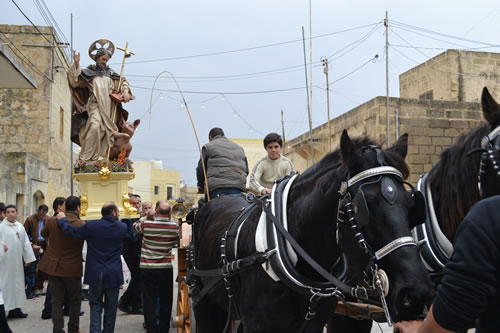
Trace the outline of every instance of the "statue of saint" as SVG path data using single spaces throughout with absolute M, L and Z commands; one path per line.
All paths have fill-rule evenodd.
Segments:
M 121 102 L 128 102 L 134 98 L 127 80 L 123 77 L 120 84 L 120 75 L 109 68 L 107 64 L 114 52 L 114 44 L 108 40 L 102 39 L 94 42 L 89 49 L 89 56 L 96 62 L 86 68 L 80 68 L 80 54 L 73 50 L 73 57 L 74 61 L 67 74 L 73 98 L 72 113 L 72 130 L 71 137 L 72 141 L 80 145 L 81 149 L 77 164 L 89 162 L 107 159 L 108 149 L 114 145 L 114 133 L 121 132 L 121 127 L 128 117 L 128 113 L 121 107 Z M 111 98 L 112 93 L 116 98 Z M 120 91 L 117 90 L 120 85 Z M 112 114 L 116 111 L 116 115 Z

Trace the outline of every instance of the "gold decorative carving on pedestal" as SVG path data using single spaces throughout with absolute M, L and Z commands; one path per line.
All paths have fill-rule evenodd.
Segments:
M 130 198 L 127 193 L 123 193 L 122 198 L 122 205 L 127 215 L 133 215 L 137 214 L 137 208 L 133 207 L 130 203 Z
M 108 167 L 102 167 L 100 171 L 99 172 L 100 179 L 105 181 L 109 179 L 111 175 L 111 172 Z
M 80 196 L 81 206 L 80 216 L 86 216 L 86 214 L 88 207 L 88 197 L 84 194 Z

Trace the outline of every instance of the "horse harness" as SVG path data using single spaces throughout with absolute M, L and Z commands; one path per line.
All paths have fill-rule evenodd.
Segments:
M 187 255 L 192 267 L 187 274 L 193 277 L 209 277 L 213 279 L 195 295 L 194 305 L 205 296 L 223 279 L 229 300 L 229 319 L 232 308 L 231 301 L 234 295 L 229 277 L 268 262 L 279 278 L 289 287 L 309 300 L 308 310 L 305 316 L 307 322 L 315 317 L 317 304 L 320 299 L 334 297 L 342 301 L 352 298 L 383 307 L 387 322 L 392 326 L 392 322 L 385 299 L 388 293 L 389 283 L 385 272 L 376 266 L 379 260 L 401 247 L 418 245 L 412 237 L 399 237 L 376 251 L 372 250 L 359 228 L 369 223 L 369 211 L 362 188 L 364 184 L 360 185 L 356 194 L 351 187 L 367 179 L 378 178 L 368 184 L 380 183 L 380 188 L 383 198 L 393 203 L 397 200 L 395 181 L 404 182 L 401 172 L 393 167 L 385 165 L 365 170 L 343 182 L 339 191 L 340 197 L 336 221 L 338 230 L 339 226 L 347 224 L 352 228 L 357 243 L 361 249 L 369 258 L 369 264 L 364 275 L 371 276 L 371 280 L 364 280 L 365 286 L 351 286 L 346 284 L 345 265 L 343 269 L 343 274 L 338 278 L 334 276 L 314 260 L 298 243 L 283 225 L 283 218 L 286 218 L 286 201 L 281 197 L 286 187 L 289 189 L 297 175 L 279 180 L 275 184 L 270 198 L 267 196 L 259 198 L 252 195 L 244 194 L 251 205 L 242 209 L 222 236 L 220 245 L 222 266 L 216 269 L 202 270 L 196 268 L 193 253 Z M 260 207 L 266 217 L 266 226 L 268 249 L 238 260 L 236 251 L 239 232 L 250 214 Z M 327 281 L 313 281 L 296 270 L 289 256 L 291 248 L 317 273 Z M 337 233 L 337 242 L 341 240 L 341 235 Z M 369 147 L 381 152 L 379 147 Z M 420 193 L 414 191 L 416 198 Z M 345 261 L 339 260 L 344 265 Z
M 432 193 L 428 179 L 428 174 L 424 174 L 420 178 L 417 184 L 417 191 L 421 193 L 425 199 L 426 213 L 426 218 L 424 223 L 415 227 L 412 231 L 413 236 L 417 242 L 421 259 L 431 276 L 438 281 L 443 272 L 443 268 L 450 259 L 453 253 L 453 245 L 444 234 L 441 229 L 434 208 Z M 478 187 L 481 197 L 484 196 L 482 184 L 486 183 L 484 178 L 485 176 L 487 163 L 489 159 L 497 179 L 500 183 L 500 168 L 495 156 L 495 150 L 499 150 L 495 145 L 495 141 L 500 134 L 500 126 L 498 126 L 487 135 L 482 138 L 481 143 L 481 148 L 474 149 L 466 154 L 469 155 L 477 151 L 481 151 L 482 153 L 480 161 L 478 179 Z
M 500 134 L 500 126 L 498 126 L 487 135 L 483 137 L 481 143 L 481 147 L 483 150 L 481 157 L 478 179 L 478 187 L 481 197 L 483 197 L 483 190 L 481 185 L 484 181 L 486 162 L 489 160 L 491 163 L 497 179 L 500 183 L 500 168 L 495 156 L 495 149 L 499 150 L 498 147 L 495 147 L 495 141 Z

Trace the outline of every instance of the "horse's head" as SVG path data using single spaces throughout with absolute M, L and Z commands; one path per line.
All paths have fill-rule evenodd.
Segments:
M 377 283 L 382 283 L 391 316 L 396 320 L 413 319 L 419 316 L 432 297 L 432 287 L 428 274 L 420 260 L 415 242 L 410 231 L 415 225 L 422 222 L 425 213 L 420 194 L 406 189 L 404 180 L 409 172 L 404 159 L 407 153 L 407 134 L 403 135 L 391 148 L 384 150 L 374 145 L 360 146 L 350 139 L 345 129 L 341 138 L 341 154 L 343 162 L 348 171 L 346 181 L 342 183 L 340 190 L 339 218 L 337 224 L 338 240 L 344 252 L 348 256 L 349 276 L 357 285 L 377 287 Z
M 481 147 L 484 151 L 482 155 L 479 173 L 479 185 L 481 194 L 483 197 L 487 197 L 500 194 L 500 111 L 500 107 L 491 95 L 486 87 L 484 87 L 482 94 L 481 100 L 483 115 L 491 127 L 488 135 L 484 136 L 481 142 Z

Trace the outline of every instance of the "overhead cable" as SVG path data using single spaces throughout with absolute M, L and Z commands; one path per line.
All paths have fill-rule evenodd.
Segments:
M 300 42 L 302 42 L 302 38 L 293 40 L 264 45 L 257 46 L 238 49 L 215 52 L 193 55 L 173 57 L 167 58 L 132 61 L 127 62 L 127 64 L 147 63 L 185 59 L 212 56 L 248 51 L 266 48 L 278 46 Z M 361 26 L 324 34 L 312 37 L 312 39 L 321 38 L 337 34 L 339 34 L 364 28 L 376 25 L 380 25 L 381 21 L 375 23 Z
M 430 34 L 437 35 L 443 37 L 462 41 L 472 43 L 485 45 L 493 47 L 500 47 L 500 45 L 466 38 L 452 35 L 435 31 L 428 29 L 423 28 L 392 20 L 390 20 L 389 23 L 394 26 L 398 26 L 401 28 L 405 28 L 419 31 L 424 32 Z
M 38 28 L 31 20 L 23 11 L 18 5 L 15 1 L 16 0 L 11 0 L 21 13 L 31 24 L 42 36 L 52 47 L 52 41 L 49 40 Z

